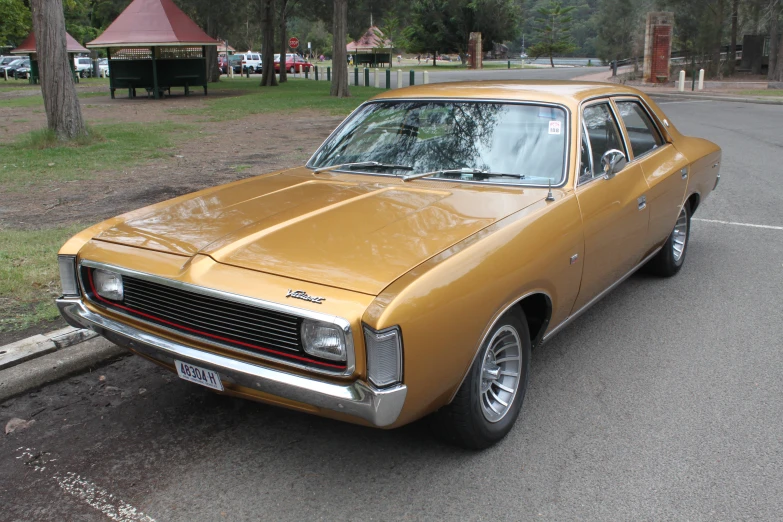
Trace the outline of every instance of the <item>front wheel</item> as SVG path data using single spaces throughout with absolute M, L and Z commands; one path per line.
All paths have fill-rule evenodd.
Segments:
M 666 277 L 670 277 L 678 273 L 684 262 L 689 239 L 691 214 L 690 206 L 687 201 L 683 206 L 679 214 L 673 230 L 661 249 L 648 263 L 647 267 L 649 271 L 656 275 Z
M 509 312 L 500 319 L 490 332 L 452 403 L 438 411 L 433 418 L 434 426 L 438 434 L 447 441 L 469 449 L 484 449 L 496 443 L 505 437 L 513 426 L 520 413 L 528 382 L 531 354 L 531 345 L 528 326 L 523 314 Z
M 295 68 L 293 66 L 291 67 L 290 68 L 288 72 L 292 74 L 296 73 L 295 72 Z

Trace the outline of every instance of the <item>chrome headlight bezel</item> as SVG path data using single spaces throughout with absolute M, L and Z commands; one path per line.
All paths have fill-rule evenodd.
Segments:
M 93 269 L 91 277 L 95 293 L 102 298 L 115 302 L 122 302 L 124 295 L 124 288 L 122 275 L 115 271 L 104 269 Z
M 79 287 L 76 264 L 76 256 L 72 255 L 58 255 L 58 265 L 61 285 L 62 297 L 74 297 L 79 296 Z
M 363 328 L 366 354 L 368 379 L 371 383 L 380 388 L 386 387 L 401 383 L 403 379 L 403 344 L 400 326 L 394 326 L 380 330 L 376 330 L 365 324 Z

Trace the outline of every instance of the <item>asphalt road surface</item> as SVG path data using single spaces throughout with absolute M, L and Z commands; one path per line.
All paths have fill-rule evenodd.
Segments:
M 636 274 L 533 355 L 532 379 L 519 423 L 503 442 L 481 453 L 466 452 L 437 442 L 422 422 L 393 432 L 369 429 L 212 394 L 134 356 L 0 405 L 0 423 L 12 417 L 37 420 L 30 428 L 0 437 L 0 520 L 127 520 L 229 520 L 783 520 L 783 340 L 783 198 L 781 187 L 783 156 L 783 107 L 668 98 L 661 105 L 682 131 L 715 140 L 724 150 L 721 184 L 695 215 L 685 267 L 676 277 L 665 280 Z

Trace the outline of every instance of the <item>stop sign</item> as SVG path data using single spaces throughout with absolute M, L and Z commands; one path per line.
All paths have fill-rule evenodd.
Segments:
M 291 37 L 289 40 L 289 47 L 293 49 L 295 49 L 299 46 L 299 42 L 298 38 L 294 37 Z

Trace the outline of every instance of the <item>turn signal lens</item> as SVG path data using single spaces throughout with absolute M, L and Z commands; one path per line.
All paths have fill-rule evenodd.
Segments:
M 122 276 L 117 273 L 101 269 L 95 269 L 92 275 L 96 293 L 103 298 L 115 301 L 122 301 L 124 294 Z
M 301 331 L 303 348 L 305 352 L 313 356 L 326 359 L 338 361 L 346 361 L 346 346 L 343 332 L 335 325 L 305 319 L 302 324 Z
M 76 277 L 75 256 L 58 256 L 58 261 L 61 283 L 62 292 L 63 296 L 77 296 L 79 292 Z
M 371 382 L 380 387 L 391 385 L 402 381 L 402 341 L 399 327 L 393 327 L 377 331 L 365 326 L 364 332 L 367 355 L 368 378 Z

